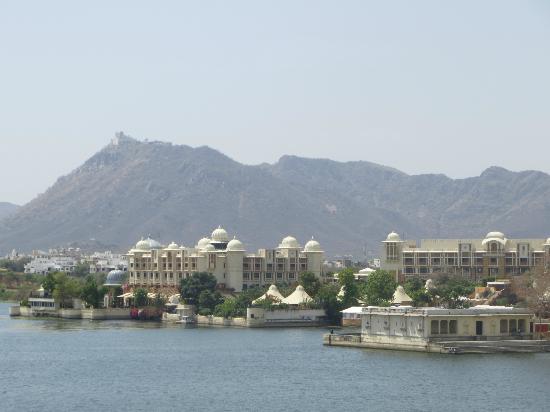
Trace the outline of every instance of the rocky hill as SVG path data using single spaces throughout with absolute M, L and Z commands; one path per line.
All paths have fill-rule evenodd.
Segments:
M 189 246 L 220 224 L 240 238 L 251 252 L 259 247 L 275 247 L 284 235 L 293 234 L 303 243 L 314 235 L 329 254 L 352 253 L 360 258 L 365 247 L 374 252 L 379 251 L 381 241 L 389 231 L 395 230 L 411 238 L 436 237 L 479 237 L 491 230 L 501 230 L 509 236 L 550 237 L 550 175 L 534 171 L 512 172 L 496 167 L 489 168 L 478 177 L 454 180 L 442 175 L 408 175 L 397 170 L 367 162 L 340 162 L 284 156 L 276 164 L 251 166 L 241 164 L 208 147 L 194 148 L 162 142 L 140 142 L 131 138 L 119 137 L 70 174 L 62 177 L 48 190 L 0 223 L 0 254 L 12 249 L 29 250 L 74 242 L 84 244 L 92 242 L 116 246 L 125 251 L 142 236 L 150 234 L 163 242 L 175 241 Z
M 19 207 L 20 206 L 7 202 L 0 202 L 0 220 L 1 220 L 15 213 Z

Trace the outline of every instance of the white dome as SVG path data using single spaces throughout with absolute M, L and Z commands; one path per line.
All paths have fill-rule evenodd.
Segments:
M 196 246 L 197 249 L 203 249 L 208 245 L 209 245 L 211 241 L 212 240 L 206 237 L 205 237 L 201 239 L 200 239 Z
M 284 238 L 279 246 L 279 248 L 288 249 L 295 249 L 293 248 L 299 249 L 300 247 L 299 243 L 298 243 L 297 239 L 291 236 L 288 236 Z
M 143 239 L 143 238 L 136 244 L 135 249 L 146 251 L 152 249 L 157 249 L 162 248 L 162 245 L 157 241 L 148 237 L 147 239 Z
M 550 239 L 549 237 L 546 241 L 545 245 L 550 245 Z
M 214 246 L 211 244 L 206 245 L 202 250 L 204 251 L 211 252 L 209 251 L 214 251 L 216 250 Z
M 211 237 L 212 241 L 217 242 L 226 242 L 229 240 L 227 231 L 220 226 L 218 228 L 213 231 Z
M 490 238 L 494 238 L 504 240 L 505 238 L 504 234 L 502 232 L 498 232 L 496 231 L 494 232 L 490 232 L 486 235 L 486 239 Z
M 140 250 L 149 250 L 150 248 L 150 246 L 148 242 L 142 238 L 141 240 L 136 243 L 135 248 L 135 249 Z
M 176 250 L 180 248 L 179 247 L 175 242 L 172 242 L 166 249 L 172 250 Z
M 506 244 L 507 240 L 502 232 L 498 232 L 494 231 L 496 232 L 489 232 L 485 238 L 482 242 L 482 245 L 486 245 L 488 243 L 495 241 L 499 243 L 504 246 Z
M 227 245 L 226 250 L 229 251 L 245 251 L 244 246 L 242 242 L 235 238 L 234 237 Z
M 369 274 L 375 272 L 375 270 L 371 268 L 366 267 L 368 268 L 366 268 L 359 270 L 358 274 Z
M 322 251 L 321 246 L 319 242 L 313 239 L 313 236 L 312 239 L 305 244 L 304 251 L 307 252 L 320 252 Z
M 401 240 L 400 235 L 393 231 L 387 235 L 386 241 L 389 242 L 400 242 Z

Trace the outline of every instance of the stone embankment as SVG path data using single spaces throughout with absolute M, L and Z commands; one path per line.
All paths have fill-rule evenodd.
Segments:
M 390 343 L 371 342 L 363 340 L 360 333 L 355 334 L 325 334 L 323 337 L 323 344 L 327 346 L 336 346 L 375 349 L 398 350 L 435 353 L 456 354 L 479 354 L 502 353 L 533 353 L 550 352 L 550 340 L 511 340 L 489 341 L 448 341 L 430 342 L 426 345 L 413 345 Z
M 130 309 L 126 308 L 87 309 L 62 309 L 40 310 L 32 309 L 28 307 L 20 306 L 11 306 L 9 310 L 10 316 L 33 317 L 50 317 L 68 319 L 79 319 L 102 320 L 117 320 L 130 319 Z

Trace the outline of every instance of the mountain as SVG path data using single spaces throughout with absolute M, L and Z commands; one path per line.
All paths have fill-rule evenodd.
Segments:
M 395 230 L 411 238 L 446 237 L 481 237 L 491 230 L 500 230 L 510 237 L 546 237 L 550 235 L 550 175 L 535 171 L 513 172 L 493 166 L 476 177 L 454 180 L 439 174 L 409 175 L 392 168 L 364 161 L 343 163 L 329 160 L 284 156 L 275 164 L 243 165 L 208 147 L 194 148 L 162 142 L 142 142 L 120 135 L 116 139 L 67 176 L 62 177 L 49 189 L 0 223 L 0 254 L 12 249 L 28 250 L 70 243 L 116 245 L 119 250 L 126 250 L 142 236 L 150 234 L 165 243 L 173 241 L 190 246 L 220 224 L 242 240 L 250 252 L 262 247 L 276 247 L 283 236 L 291 233 L 304 243 L 312 236 L 319 240 L 328 254 L 351 253 L 360 258 L 365 247 L 377 254 L 381 242 L 389 231 Z
M 0 220 L 1 220 L 15 213 L 19 207 L 20 206 L 7 202 L 0 202 Z

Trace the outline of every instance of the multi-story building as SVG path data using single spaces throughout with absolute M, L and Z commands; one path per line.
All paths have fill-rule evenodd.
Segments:
M 34 255 L 32 260 L 24 266 L 24 273 L 47 275 L 50 272 L 58 272 L 73 273 L 79 262 L 76 258 L 69 256 L 50 255 L 44 254 L 46 255 Z
M 273 249 L 261 249 L 255 254 L 247 254 L 243 244 L 236 238 L 230 240 L 226 231 L 219 227 L 212 232 L 211 238 L 202 238 L 195 247 L 185 247 L 172 243 L 165 247 L 155 240 L 149 238 L 140 240 L 127 254 L 130 286 L 154 288 L 170 287 L 175 288 L 179 286 L 181 279 L 186 278 L 197 272 L 207 272 L 213 274 L 219 283 L 226 288 L 238 291 L 255 286 L 277 283 L 292 283 L 298 280 L 298 274 L 306 271 L 313 272 L 319 279 L 323 274 L 324 253 L 319 243 L 312 239 L 302 248 L 294 237 L 290 236 L 284 238 L 278 247 Z
M 393 271 L 402 280 L 412 277 L 418 277 L 426 279 L 434 275 L 442 274 L 466 276 L 474 281 L 489 277 L 508 277 L 534 271 L 542 271 L 550 269 L 550 239 L 507 239 L 502 232 L 491 232 L 483 239 L 435 239 L 421 240 L 419 247 L 415 240 L 402 240 L 397 233 L 391 232 L 383 243 L 381 265 L 382 269 Z
M 91 255 L 83 257 L 83 261 L 89 265 L 89 273 L 107 273 L 113 270 L 118 269 L 123 271 L 127 271 L 127 257 L 124 255 L 112 253 L 111 251 L 107 251 L 103 252 L 96 252 Z

